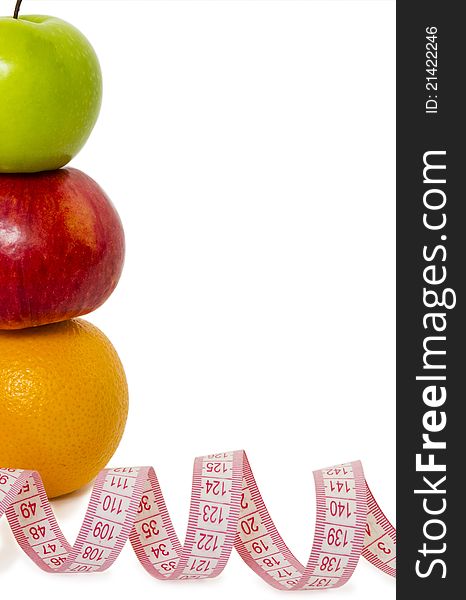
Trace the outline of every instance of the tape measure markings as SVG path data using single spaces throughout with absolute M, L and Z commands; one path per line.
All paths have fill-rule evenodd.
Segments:
M 5 513 L 16 540 L 29 557 L 42 569 L 51 573 L 86 573 L 106 570 L 113 564 L 128 538 L 143 567 L 153 576 L 162 580 L 204 579 L 218 576 L 224 570 L 234 546 L 248 566 L 270 585 L 281 590 L 311 590 L 336 588 L 345 584 L 352 575 L 361 555 L 388 575 L 396 576 L 396 531 L 384 515 L 367 485 L 360 461 L 346 463 L 314 472 L 316 491 L 316 525 L 311 553 L 305 567 L 292 553 L 276 529 L 263 500 L 244 450 L 198 457 L 194 463 L 191 501 L 185 542 L 181 545 L 172 523 L 153 467 L 135 467 L 103 470 L 97 477 L 82 525 L 74 545 L 70 545 L 59 528 L 38 472 L 0 468 L 0 517 Z

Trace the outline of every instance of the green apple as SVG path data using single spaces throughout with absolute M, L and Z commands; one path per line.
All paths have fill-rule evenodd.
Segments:
M 34 15 L 18 17 L 0 17 L 0 173 L 23 172 L 35 172 L 60 168 L 69 162 L 85 144 L 95 124 L 100 110 L 102 95 L 102 79 L 100 67 L 96 54 L 86 37 L 72 25 L 54 17 Z

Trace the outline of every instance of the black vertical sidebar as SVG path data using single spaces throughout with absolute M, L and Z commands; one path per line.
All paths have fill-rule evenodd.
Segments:
M 465 285 L 466 273 L 466 151 L 465 89 L 466 28 L 463 3 L 451 0 L 411 0 L 397 3 L 397 538 L 397 597 L 403 600 L 414 598 L 447 600 L 461 596 L 462 578 L 466 576 L 462 548 L 466 542 L 466 424 L 463 416 L 466 403 Z

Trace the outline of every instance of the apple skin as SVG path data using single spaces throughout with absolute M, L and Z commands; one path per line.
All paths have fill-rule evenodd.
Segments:
M 94 50 L 84 35 L 71 25 L 57 18 L 37 15 L 19 17 L 19 19 L 0 17 L 0 173 L 33 172 L 57 169 L 67 164 L 81 150 L 91 132 L 99 115 L 102 97 L 102 77 L 99 62 Z
M 124 233 L 120 219 L 110 200 L 96 182 L 79 170 L 68 168 L 39 174 L 0 174 L 0 329 L 20 329 L 69 319 L 93 311 L 107 299 L 116 287 L 123 267 L 125 248 Z

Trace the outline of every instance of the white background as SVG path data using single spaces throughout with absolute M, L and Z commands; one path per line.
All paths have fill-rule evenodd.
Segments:
M 55 14 L 75 24 L 90 38 L 101 60 L 106 87 L 101 117 L 87 145 L 72 164 L 95 178 L 111 196 L 122 217 L 127 237 L 127 261 L 119 287 L 109 301 L 90 317 L 114 342 L 128 373 L 131 407 L 126 433 L 111 465 L 153 464 L 158 473 L 177 529 L 182 536 L 187 520 L 192 460 L 196 455 L 244 447 L 248 451 L 261 491 L 284 538 L 304 562 L 311 547 L 315 503 L 311 470 L 360 457 L 372 489 L 391 520 L 395 515 L 395 7 L 394 1 L 65 1 L 25 0 L 22 13 Z M 0 523 L 0 573 L 3 598 L 23 597 L 32 592 L 48 598 L 123 597 L 143 593 L 178 599 L 232 599 L 248 593 L 262 599 L 279 594 L 248 570 L 236 554 L 218 581 L 160 584 L 141 568 L 129 545 L 113 568 L 102 575 L 53 577 L 38 570 L 16 545 L 4 519 Z M 394 581 L 362 561 L 350 583 L 344 589 L 326 592 L 327 598 L 394 599 Z M 52 503 L 69 538 L 77 535 L 90 489 Z

